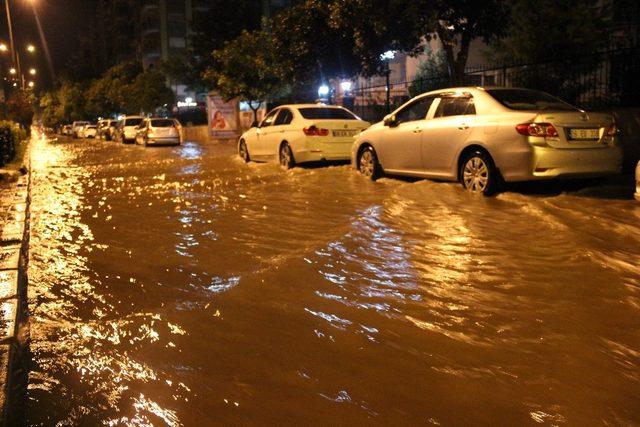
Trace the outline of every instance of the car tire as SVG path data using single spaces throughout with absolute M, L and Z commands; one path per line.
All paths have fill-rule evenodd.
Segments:
M 289 144 L 285 142 L 281 146 L 279 152 L 279 158 L 281 167 L 288 170 L 295 167 L 295 160 Z
M 468 153 L 464 156 L 460 165 L 459 175 L 461 183 L 464 189 L 473 193 L 481 194 L 485 196 L 489 196 L 495 194 L 498 190 L 500 182 L 500 175 L 491 156 L 487 153 L 481 150 L 476 150 Z
M 382 168 L 378 160 L 377 155 L 375 151 L 372 146 L 368 146 L 359 153 L 358 159 L 358 164 L 357 162 L 358 171 L 363 175 L 374 181 L 382 176 Z
M 238 149 L 238 153 L 241 159 L 246 163 L 250 162 L 250 157 L 246 143 L 243 139 L 239 142 Z

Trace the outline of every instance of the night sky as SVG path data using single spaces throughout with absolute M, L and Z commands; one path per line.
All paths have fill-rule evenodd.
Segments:
M 79 46 L 79 37 L 84 28 L 90 23 L 91 17 L 95 10 L 97 1 L 93 0 L 35 0 L 36 6 L 49 48 L 56 76 L 63 74 L 70 53 Z M 23 52 L 27 43 L 34 43 L 38 49 L 37 57 L 34 59 L 25 53 L 22 54 L 23 69 L 33 66 L 37 67 L 39 72 L 37 82 L 39 88 L 49 87 L 52 82 L 39 37 L 32 7 L 28 0 L 9 0 L 11 5 L 11 10 L 14 21 L 14 36 L 17 48 L 22 48 Z M 8 44 L 9 40 L 5 9 L 4 3 L 2 6 L 0 16 L 0 38 Z

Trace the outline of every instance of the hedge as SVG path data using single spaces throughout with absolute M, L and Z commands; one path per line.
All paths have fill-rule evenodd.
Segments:
M 26 138 L 26 133 L 22 130 L 18 124 L 10 121 L 0 121 L 0 166 L 3 166 L 10 162 L 14 159 L 16 152 L 16 148 L 22 139 Z

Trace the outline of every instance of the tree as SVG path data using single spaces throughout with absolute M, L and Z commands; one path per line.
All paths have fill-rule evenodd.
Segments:
M 254 121 L 257 121 L 257 111 L 260 107 L 261 101 L 275 96 L 282 89 L 284 73 L 278 66 L 274 52 L 274 47 L 268 33 L 262 30 L 257 30 L 252 32 L 244 31 L 234 40 L 226 43 L 223 49 L 215 51 L 213 56 L 218 65 L 208 69 L 204 76 L 209 86 L 217 89 L 225 99 L 241 98 L 250 101 L 258 101 L 257 105 L 250 102 L 254 115 Z
M 428 51 L 426 60 L 420 63 L 418 69 L 415 79 L 409 86 L 409 93 L 412 98 L 420 94 L 445 87 L 447 86 L 449 79 L 445 53 L 442 51 L 435 53 Z
M 157 70 L 149 69 L 138 75 L 132 83 L 127 88 L 128 95 L 126 110 L 128 112 L 136 112 L 153 113 L 157 109 L 169 104 L 173 103 L 175 97 L 173 91 L 167 87 L 165 76 Z
M 410 2 L 399 0 L 334 0 L 331 6 L 333 25 L 345 31 L 353 31 L 356 51 L 360 57 L 364 70 L 371 73 L 380 72 L 383 66 L 379 55 L 388 50 L 396 50 L 415 55 L 422 50 L 424 42 L 435 38 L 440 40 L 445 55 L 451 85 L 464 85 L 464 72 L 468 58 L 470 45 L 473 40 L 482 39 L 488 42 L 502 33 L 507 15 L 505 0 L 415 0 Z
M 609 13 L 600 0 L 512 0 L 507 29 L 504 36 L 491 44 L 491 56 L 502 63 L 526 63 L 543 62 L 562 59 L 580 54 L 590 53 L 606 47 Z
M 34 97 L 32 93 L 21 90 L 16 90 L 11 93 L 6 103 L 7 113 L 7 118 L 22 125 L 25 129 L 29 129 L 34 115 Z
M 362 69 L 360 59 L 353 50 L 354 43 L 353 32 L 330 26 L 331 10 L 327 8 L 326 1 L 318 0 L 308 0 L 289 8 L 274 17 L 267 32 L 271 36 L 277 62 L 287 77 L 287 81 L 295 86 L 305 84 L 326 82 L 331 78 L 348 78 L 360 74 Z
M 600 0 L 513 0 L 510 10 L 510 17 L 505 36 L 491 44 L 489 55 L 497 62 L 505 64 L 539 64 L 532 67 L 520 67 L 510 74 L 511 84 L 544 90 L 559 96 L 569 101 L 576 101 L 583 90 L 584 79 L 579 78 L 581 74 L 589 73 L 599 62 L 591 54 L 607 47 L 610 10 Z M 568 67 L 568 59 L 572 63 Z
M 226 43 L 235 39 L 240 36 L 243 30 L 252 31 L 260 29 L 262 15 L 261 0 L 209 0 L 208 5 L 208 12 L 194 15 L 193 32 L 190 41 L 191 60 L 184 62 L 188 66 L 181 71 L 181 78 L 195 86 L 202 85 L 204 81 L 204 74 L 209 70 L 216 67 L 216 62 L 213 55 L 214 51 L 223 49 Z

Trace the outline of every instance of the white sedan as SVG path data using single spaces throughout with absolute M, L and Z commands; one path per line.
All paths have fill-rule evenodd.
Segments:
M 517 88 L 490 88 L 469 87 L 439 90 L 421 95 L 411 100 L 357 137 L 352 154 L 352 164 L 364 175 L 376 180 L 383 172 L 461 182 L 465 189 L 487 195 L 495 191 L 501 181 L 522 181 L 572 177 L 577 178 L 619 173 L 621 166 L 621 152 L 617 139 L 617 130 L 613 117 L 608 114 L 585 112 L 544 92 Z
M 300 104 L 296 105 L 283 105 L 271 111 L 258 126 L 250 129 L 238 139 L 238 153 L 245 162 L 278 160 L 283 167 L 288 169 L 299 163 L 326 160 L 349 160 L 354 137 L 370 125 L 344 107 L 319 104 Z

